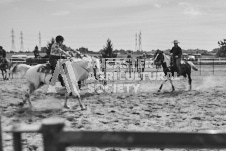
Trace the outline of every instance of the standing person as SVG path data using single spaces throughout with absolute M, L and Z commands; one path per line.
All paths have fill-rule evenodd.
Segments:
M 2 48 L 4 47 L 0 46 L 0 58 L 6 58 L 6 51 Z
M 71 57 L 70 55 L 65 52 L 65 51 L 61 49 L 61 47 L 64 41 L 64 38 L 60 35 L 58 35 L 55 39 L 55 43 L 51 46 L 51 50 L 50 54 L 49 61 L 50 64 L 52 69 L 55 70 L 55 68 L 59 59 L 66 59 L 67 57 Z M 58 78 L 61 83 L 62 86 L 65 86 L 65 84 L 63 80 L 63 78 L 61 74 L 59 74 Z
M 174 47 L 172 47 L 172 50 L 171 48 L 170 53 L 172 53 L 173 65 L 176 65 L 178 75 L 179 77 L 182 73 L 181 66 L 181 62 L 182 50 L 178 45 L 179 42 L 176 40 L 174 40 L 173 43 L 174 43 Z
M 38 46 L 36 46 L 34 50 L 34 54 L 35 58 L 38 58 L 39 57 L 39 53 Z
M 142 71 L 143 73 L 145 69 L 145 62 L 147 58 L 147 57 L 146 53 L 143 53 L 142 60 L 143 58 Z

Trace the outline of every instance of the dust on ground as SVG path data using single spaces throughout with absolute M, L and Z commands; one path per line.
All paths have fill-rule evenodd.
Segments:
M 25 80 L 13 79 L 9 81 L 0 81 L 0 105 L 2 112 L 2 124 L 3 130 L 9 126 L 20 123 L 31 124 L 40 124 L 43 119 L 53 117 L 60 117 L 65 119 L 67 128 L 74 130 L 96 130 L 119 131 L 186 131 L 190 132 L 194 131 L 213 130 L 226 130 L 226 78 L 219 76 L 197 76 L 193 77 L 193 86 L 191 91 L 188 91 L 188 79 L 172 81 L 175 87 L 175 91 L 171 93 L 171 86 L 169 82 L 164 85 L 162 90 L 159 94 L 157 91 L 162 81 L 130 81 L 126 83 L 135 83 L 140 85 L 137 93 L 132 92 L 126 93 L 87 93 L 85 86 L 81 92 L 82 99 L 89 109 L 81 111 L 76 97 L 70 97 L 69 102 L 69 106 L 74 106 L 72 110 L 63 109 L 64 96 L 60 94 L 47 94 L 48 85 L 37 90 L 32 96 L 32 101 L 33 107 L 31 110 L 26 104 L 22 109 L 18 105 L 22 100 L 24 94 L 26 82 Z M 24 134 L 23 138 L 24 150 L 42 150 L 42 137 L 38 134 Z M 4 133 L 3 137 L 5 150 L 12 150 L 12 138 L 10 134 Z M 79 148 L 79 150 L 139 150 L 141 149 L 131 148 L 123 149 L 119 148 Z M 67 150 L 73 150 L 76 148 L 71 148 Z M 116 84 L 122 81 L 115 81 Z M 159 149 L 151 149 L 154 150 L 161 150 Z

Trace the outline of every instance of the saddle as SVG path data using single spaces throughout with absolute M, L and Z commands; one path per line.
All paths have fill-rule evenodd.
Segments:
M 175 61 L 174 63 L 174 60 L 171 56 L 170 61 L 170 66 L 168 68 L 171 70 L 175 70 L 177 73 L 178 71 Z M 185 70 L 187 63 L 187 61 L 183 60 L 182 59 L 180 64 L 182 72 Z
M 38 68 L 37 72 L 49 74 L 53 74 L 54 71 L 51 66 L 50 63 L 45 63 L 47 64 L 44 64 Z

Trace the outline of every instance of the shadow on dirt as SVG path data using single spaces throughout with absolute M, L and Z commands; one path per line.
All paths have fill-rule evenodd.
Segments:
M 201 93 L 195 90 L 187 91 L 189 90 L 185 91 L 187 90 L 176 90 L 178 91 L 172 91 L 174 92 L 170 91 L 157 92 L 153 94 L 156 95 L 162 98 L 166 98 L 173 97 L 182 96 L 194 94 L 195 95 L 199 94 Z

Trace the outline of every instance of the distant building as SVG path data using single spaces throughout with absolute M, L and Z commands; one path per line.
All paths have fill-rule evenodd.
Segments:
M 197 59 L 201 58 L 201 54 L 194 54 L 195 58 L 195 60 L 199 60 Z
M 183 59 L 187 60 L 188 58 L 188 54 L 186 53 L 182 53 L 182 59 Z
M 154 56 L 154 54 L 152 53 L 147 53 L 146 56 L 146 58 L 153 58 Z
M 209 55 L 216 56 L 218 54 L 214 52 L 210 52 L 212 53 L 209 53 Z
M 198 60 L 200 57 L 201 59 L 201 54 L 189 54 L 187 58 L 187 60 L 193 60 L 191 61 Z

